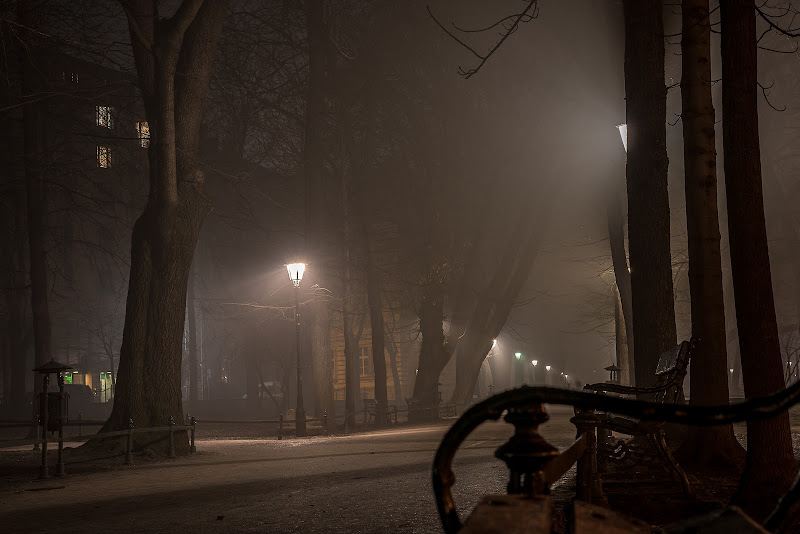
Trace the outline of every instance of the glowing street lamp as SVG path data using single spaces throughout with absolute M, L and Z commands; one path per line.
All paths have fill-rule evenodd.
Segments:
M 494 349 L 496 347 L 497 343 L 497 339 L 495 339 L 497 338 L 493 339 L 492 345 L 492 349 Z
M 550 385 L 550 373 L 551 367 L 550 365 L 546 365 L 545 367 L 546 371 L 546 385 Z
M 303 400 L 302 387 L 302 379 L 300 357 L 300 350 L 301 336 L 300 325 L 299 302 L 299 289 L 306 265 L 303 263 L 293 263 L 286 265 L 289 277 L 295 289 L 295 311 L 296 333 L 297 384 L 297 392 L 295 418 L 296 422 L 296 437 L 306 437 L 306 419 Z
M 628 124 L 624 123 L 616 126 L 618 130 L 621 137 L 625 152 L 627 152 L 627 142 L 628 138 L 627 133 L 627 125 Z
M 521 359 L 522 353 L 520 352 L 516 352 L 515 355 L 516 359 L 519 360 Z
M 533 373 L 532 379 L 532 383 L 536 385 L 536 368 L 538 364 L 538 360 L 535 359 L 531 361 L 533 368 L 532 375 Z

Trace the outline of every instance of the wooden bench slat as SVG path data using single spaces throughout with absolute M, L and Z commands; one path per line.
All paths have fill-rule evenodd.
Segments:
M 546 465 L 544 472 L 544 476 L 546 484 L 552 484 L 557 481 L 568 472 L 572 465 L 576 463 L 586 449 L 588 439 L 586 434 L 582 434 L 575 442 Z
M 475 508 L 458 534 L 486 534 L 490 533 L 517 534 L 551 534 L 554 504 L 551 496 L 528 496 L 517 494 L 513 495 L 486 495 Z

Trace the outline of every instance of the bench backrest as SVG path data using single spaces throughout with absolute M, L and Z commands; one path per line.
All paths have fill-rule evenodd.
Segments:
M 364 408 L 369 411 L 374 411 L 376 408 L 376 400 L 371 398 L 364 398 L 363 401 Z
M 683 390 L 683 382 L 687 373 L 687 369 L 690 359 L 693 354 L 697 340 L 693 337 L 691 340 L 682 342 L 663 354 L 659 359 L 655 373 L 656 377 L 655 387 L 659 387 L 663 389 L 656 395 L 655 402 L 666 403 L 674 403 L 678 401 Z

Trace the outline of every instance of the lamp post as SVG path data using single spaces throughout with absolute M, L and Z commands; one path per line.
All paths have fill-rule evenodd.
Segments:
M 546 385 L 550 385 L 550 373 L 551 367 L 552 366 L 549 365 L 545 366 L 546 372 Z
M 516 352 L 515 355 L 516 360 L 515 371 L 515 375 L 516 379 L 515 382 L 515 386 L 520 386 L 524 381 L 524 368 L 521 368 L 522 360 L 521 361 L 522 356 L 522 352 Z
M 299 299 L 299 289 L 306 265 L 303 263 L 293 263 L 286 266 L 291 281 L 294 287 L 295 301 L 296 344 L 297 372 L 297 392 L 295 418 L 296 424 L 296 437 L 306 437 L 306 419 L 303 400 L 300 352 L 301 335 L 300 328 Z
M 535 359 L 531 361 L 533 367 L 532 376 L 532 384 L 535 385 L 536 383 L 536 369 L 538 364 L 538 360 Z

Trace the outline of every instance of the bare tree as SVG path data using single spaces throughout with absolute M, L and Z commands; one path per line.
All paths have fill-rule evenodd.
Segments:
M 162 17 L 157 4 L 143 0 L 130 0 L 122 3 L 127 15 L 139 82 L 151 136 L 148 152 L 150 167 L 150 187 L 147 205 L 133 228 L 130 278 L 118 376 L 116 402 L 104 429 L 123 429 L 131 419 L 139 426 L 162 426 L 172 417 L 182 421 L 181 388 L 181 340 L 185 316 L 187 280 L 201 223 L 212 206 L 204 191 L 204 175 L 197 158 L 204 100 L 216 47 L 229 1 L 184 0 L 171 17 Z M 188 452 L 188 441 L 180 440 L 178 452 Z M 151 439 L 139 433 L 137 441 Z
M 724 162 L 732 272 L 745 396 L 751 398 L 770 394 L 785 388 L 773 294 L 762 190 L 757 101 L 758 97 L 755 1 L 751 0 L 724 0 L 720 6 L 721 22 L 723 128 Z M 791 484 L 795 471 L 788 412 L 769 420 L 748 422 L 746 467 L 735 499 L 755 518 L 762 519 Z
M 711 58 L 710 43 L 711 26 L 708 0 L 684 0 L 682 4 L 682 74 L 681 83 L 686 205 L 689 262 L 688 269 L 690 287 L 692 335 L 699 339 L 697 355 L 692 358 L 691 387 L 691 405 L 725 405 L 729 399 L 725 319 L 716 179 L 715 116 L 712 100 Z M 734 437 L 732 425 L 702 428 L 691 427 L 680 452 L 689 461 L 705 464 L 712 462 L 730 463 L 744 452 Z

